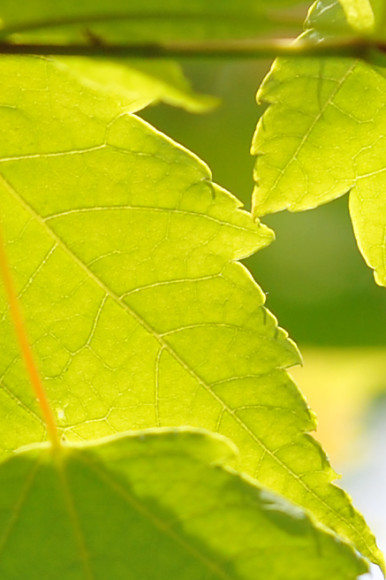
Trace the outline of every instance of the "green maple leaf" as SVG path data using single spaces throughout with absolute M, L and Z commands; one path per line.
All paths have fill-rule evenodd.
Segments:
M 332 200 L 349 192 L 350 212 L 358 245 L 368 265 L 373 268 L 376 282 L 386 286 L 386 217 L 384 212 L 386 183 L 385 163 L 386 145 L 384 135 L 386 128 L 386 115 L 384 104 L 386 89 L 385 68 L 358 59 L 342 58 L 311 58 L 295 60 L 277 59 L 257 95 L 258 101 L 270 105 L 260 120 L 253 140 L 252 153 L 258 156 L 255 171 L 256 186 L 253 198 L 253 215 L 260 216 L 285 209 L 300 211 L 310 209 Z M 319 3 L 319 9 L 311 17 L 309 25 L 315 27 L 324 13 L 325 4 Z M 330 12 L 328 18 L 342 18 L 336 3 L 333 17 Z M 311 38 L 316 34 L 310 31 L 307 36 Z M 346 3 L 353 7 L 356 3 Z
M 274 580 L 353 580 L 368 568 L 352 548 L 312 522 L 303 512 L 221 465 L 232 451 L 226 441 L 203 432 L 188 430 L 165 430 L 120 437 L 81 447 L 64 447 L 58 458 L 44 446 L 37 446 L 14 456 L 0 465 L 0 573 L 3 580 L 19 578 L 72 580 L 85 579 L 133 580 L 178 578 L 182 580 L 251 580 L 268 577 Z
M 342 490 L 330 483 L 336 477 L 319 445 L 306 432 L 315 428 L 314 418 L 284 368 L 299 362 L 297 349 L 264 306 L 264 295 L 238 260 L 267 245 L 273 234 L 241 209 L 238 201 L 211 181 L 210 171 L 200 160 L 130 113 L 133 104 L 121 93 L 109 95 L 88 83 L 82 84 L 72 69 L 43 58 L 2 58 L 0 122 L 7 137 L 1 144 L 1 206 L 9 253 L 31 340 L 61 432 L 70 441 L 88 440 L 133 429 L 184 424 L 203 427 L 230 437 L 241 450 L 237 466 L 263 483 L 313 512 L 317 519 L 353 541 L 362 554 L 382 563 L 371 533 Z M 24 373 L 6 314 L 8 306 L 3 302 L 1 323 L 0 394 L 1 451 L 4 457 L 20 445 L 45 440 L 45 428 Z

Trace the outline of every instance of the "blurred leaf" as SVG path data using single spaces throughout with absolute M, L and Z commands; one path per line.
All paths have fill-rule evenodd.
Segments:
M 348 23 L 355 29 L 359 31 L 372 31 L 374 27 L 375 21 L 374 15 L 370 0 L 339 0 L 344 10 Z
M 135 112 L 154 102 L 161 101 L 168 104 L 181 107 L 189 111 L 198 113 L 205 112 L 213 108 L 219 103 L 218 99 L 210 96 L 194 94 L 178 63 L 163 60 L 161 61 L 122 59 L 111 60 L 103 58 L 81 58 L 71 57 L 61 59 L 73 74 L 79 76 L 80 82 L 84 84 L 90 84 L 93 89 L 103 93 L 107 96 L 111 93 L 122 96 L 123 100 L 130 103 L 130 111 Z
M 134 434 L 101 442 L 97 445 L 63 448 L 63 456 L 55 458 L 45 447 L 37 447 L 14 456 L 0 465 L 0 572 L 2 580 L 12 580 L 16 578 L 76 580 L 86 578 L 121 580 L 179 579 L 184 580 L 251 580 L 268 577 L 274 580 L 353 580 L 368 567 L 350 546 L 314 524 L 305 513 L 220 465 L 232 451 L 224 440 L 199 431 L 186 430 L 164 431 Z

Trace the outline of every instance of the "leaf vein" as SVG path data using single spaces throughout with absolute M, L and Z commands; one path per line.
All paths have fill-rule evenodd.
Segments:
M 225 571 L 220 568 L 218 564 L 211 561 L 208 556 L 189 544 L 176 532 L 156 515 L 148 509 L 143 503 L 139 501 L 125 488 L 118 482 L 114 480 L 106 470 L 88 460 L 83 455 L 82 459 L 86 465 L 96 473 L 103 482 L 109 486 L 112 491 L 118 494 L 132 507 L 140 514 L 149 520 L 154 526 L 167 535 L 210 570 L 218 575 L 218 577 L 227 580 L 237 580 L 235 577 L 231 576 Z
M 192 216 L 202 218 L 206 220 L 211 221 L 220 225 L 229 227 L 250 233 L 254 233 L 255 230 L 218 219 L 203 213 L 196 212 L 174 208 L 168 208 L 145 206 L 126 206 L 103 206 L 78 208 L 46 216 L 42 220 L 46 222 L 56 219 L 82 213 L 105 211 L 146 211 L 158 213 L 165 213 Z
M 19 203 L 32 214 L 35 219 L 50 232 L 51 236 L 61 244 L 65 250 L 79 267 L 84 270 L 95 283 L 133 318 L 176 360 L 187 373 L 191 375 L 202 388 L 212 395 L 218 404 L 223 407 L 246 432 L 251 438 L 256 443 L 269 455 L 292 477 L 312 496 L 318 501 L 330 512 L 334 513 L 338 519 L 346 523 L 362 540 L 372 553 L 372 551 L 365 536 L 358 531 L 351 521 L 347 521 L 338 510 L 327 503 L 324 498 L 319 495 L 302 480 L 292 469 L 276 456 L 238 416 L 236 411 L 229 406 L 222 398 L 213 391 L 209 386 L 184 360 L 173 347 L 168 344 L 155 330 L 151 325 L 147 322 L 130 306 L 126 302 L 122 302 L 119 296 L 112 291 L 66 244 L 64 240 L 57 235 L 49 226 L 46 219 L 42 218 L 18 193 L 4 177 L 1 177 L 10 192 Z
M 0 554 L 4 553 L 4 550 L 16 523 L 19 517 L 28 495 L 31 489 L 41 463 L 41 456 L 39 456 L 29 472 L 17 501 L 11 511 L 11 516 L 5 529 L 0 539 Z
M 348 69 L 342 77 L 337 83 L 329 97 L 322 106 L 307 130 L 302 137 L 293 154 L 280 170 L 274 182 L 267 193 L 265 199 L 269 196 L 270 191 L 274 190 L 280 182 L 288 168 L 294 161 L 298 161 L 298 155 L 311 134 L 313 130 L 322 117 L 327 108 L 331 104 L 346 80 L 353 72 L 357 63 L 355 61 Z M 264 200 L 260 200 L 261 204 Z

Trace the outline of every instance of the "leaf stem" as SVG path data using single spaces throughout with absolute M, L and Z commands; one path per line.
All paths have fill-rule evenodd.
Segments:
M 3 233 L 0 223 L 0 272 L 3 280 L 10 311 L 10 314 L 19 344 L 22 356 L 33 390 L 40 406 L 47 429 L 48 435 L 51 441 L 54 450 L 58 450 L 61 446 L 60 440 L 55 419 L 44 389 L 43 384 L 36 365 L 28 339 L 22 314 L 16 292 L 6 253 Z
M 102 41 L 88 44 L 84 43 L 65 44 L 45 44 L 0 42 L 0 54 L 28 55 L 96 56 L 103 57 L 123 57 L 159 59 L 168 58 L 208 58 L 273 58 L 277 56 L 305 57 L 310 56 L 329 56 L 359 58 L 366 58 L 370 50 L 379 50 L 386 53 L 386 43 L 371 39 L 350 37 L 341 39 L 333 39 L 321 41 L 297 40 L 290 38 L 231 41 L 191 41 L 178 41 L 166 43 L 134 43 L 110 45 Z

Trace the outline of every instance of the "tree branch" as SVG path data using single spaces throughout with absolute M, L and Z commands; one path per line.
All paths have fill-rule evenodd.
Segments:
M 101 43 L 83 44 L 40 44 L 24 43 L 16 44 L 0 42 L 0 54 L 19 55 L 46 55 L 110 57 L 121 58 L 126 57 L 160 59 L 168 58 L 187 59 L 208 59 L 227 58 L 244 59 L 273 58 L 277 56 L 305 57 L 310 56 L 329 56 L 359 58 L 365 59 L 372 50 L 379 50 L 386 53 L 386 43 L 370 39 L 356 38 L 347 38 L 312 42 L 308 40 L 278 39 L 269 39 L 253 41 L 226 41 L 192 42 L 150 43 L 135 43 L 111 45 Z

